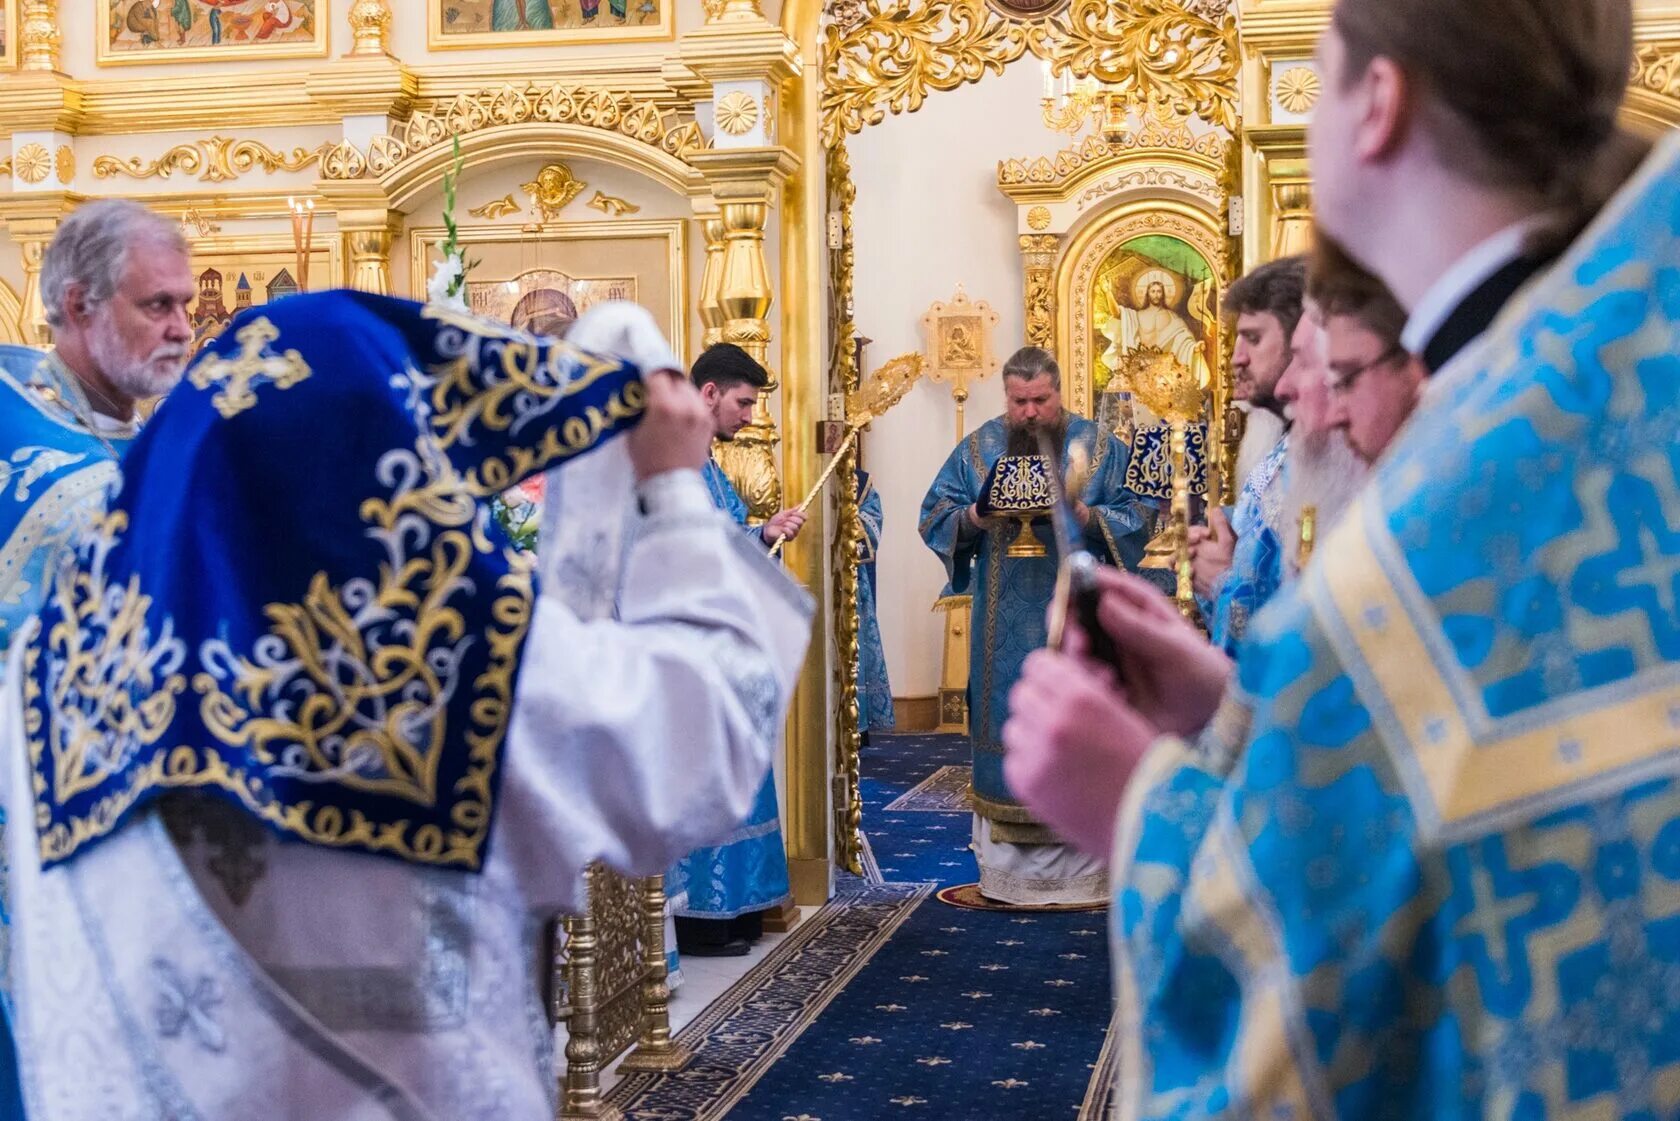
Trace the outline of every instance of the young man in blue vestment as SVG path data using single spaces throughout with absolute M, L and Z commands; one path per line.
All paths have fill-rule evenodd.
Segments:
M 1232 668 L 1144 587 L 1109 573 L 1100 622 L 1124 650 L 1125 688 L 1073 651 L 1035 654 L 1012 701 L 1009 775 L 1035 810 L 1088 850 L 1111 854 L 1122 1117 L 1670 1118 L 1680 1099 L 1680 625 L 1673 606 L 1680 589 L 1680 306 L 1680 142 L 1671 139 L 1600 209 L 1633 146 L 1616 129 L 1633 53 L 1628 0 L 1341 0 L 1318 50 L 1326 92 L 1311 129 L 1312 168 L 1321 227 L 1397 294 L 1432 377 L 1422 402 L 1340 528 L 1324 541 L 1304 575 L 1255 620 Z
M 1081 460 L 1087 473 L 1070 493 L 1085 548 L 1120 565 L 1135 566 L 1145 546 L 1148 509 L 1144 500 L 1125 487 L 1129 451 L 1119 440 L 1087 419 L 1067 413 L 1061 402 L 1059 366 L 1047 350 L 1026 346 L 1003 366 L 1006 414 L 983 425 L 954 448 L 925 496 L 919 529 L 924 542 L 944 562 L 952 593 L 974 593 L 968 697 L 973 759 L 974 846 L 980 870 L 979 891 L 1000 902 L 1019 905 L 1088 904 L 1105 898 L 1107 887 L 1101 864 L 1073 850 L 1035 821 L 1004 779 L 1001 735 L 1008 693 L 1027 654 L 1045 642 L 1045 614 L 1056 579 L 1058 556 L 1052 543 L 1040 557 L 1008 555 L 1018 524 L 1014 518 L 992 516 L 991 480 L 1005 455 L 1039 455 L 1039 433 L 1048 433 L 1061 458 L 1054 471 Z
M 187 309 L 196 294 L 187 245 L 177 225 L 135 203 L 115 200 L 84 205 L 64 221 L 43 255 L 41 283 L 47 321 L 54 331 L 56 348 L 48 353 L 22 347 L 0 347 L 0 502 L 0 669 L 16 632 L 41 606 L 57 560 L 72 537 L 103 512 L 109 488 L 118 478 L 118 460 L 138 432 L 137 402 L 167 393 L 181 377 L 192 335 Z M 0 869 L 0 1117 L 21 1117 L 6 1003 L 8 902 Z M 0 811 L 0 839 L 6 820 Z
M 1284 543 L 1273 529 L 1282 506 L 1282 468 L 1290 440 L 1286 429 L 1245 480 L 1229 519 L 1221 509 L 1209 510 L 1209 525 L 1191 527 L 1189 537 L 1196 592 L 1214 644 L 1232 651 L 1252 612 L 1275 592 L 1282 580 Z M 1235 342 L 1232 359 L 1233 395 L 1254 410 L 1284 417 L 1285 405 L 1277 390 L 1290 364 L 1292 337 L 1302 317 L 1306 278 L 1304 258 L 1292 257 L 1264 264 L 1233 283 L 1224 300 L 1224 313 L 1235 320 Z
M 787 862 L 781 830 L 774 770 L 764 778 L 750 816 L 721 842 L 694 851 L 667 872 L 666 895 L 672 900 L 679 953 L 697 956 L 741 956 L 762 936 L 764 915 L 791 900 Z M 715 439 L 729 442 L 750 423 L 753 406 L 770 381 L 768 371 L 741 347 L 722 342 L 707 349 L 694 364 L 691 375 L 713 419 Z M 749 509 L 714 458 L 708 456 L 702 472 L 715 507 L 729 515 L 743 531 L 767 549 L 783 536 L 794 540 L 806 520 L 798 509 L 781 510 L 761 525 L 749 525 Z

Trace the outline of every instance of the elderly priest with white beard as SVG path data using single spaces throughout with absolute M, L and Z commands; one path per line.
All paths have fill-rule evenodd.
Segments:
M 40 620 L 25 626 L 9 658 L 0 736 L 4 801 L 11 829 L 15 1002 L 25 1104 L 33 1121 L 159 1117 L 536 1121 L 553 1115 L 552 1047 L 539 997 L 539 934 L 548 915 L 584 906 L 582 871 L 597 859 L 627 874 L 652 874 L 746 815 L 766 769 L 808 635 L 809 599 L 712 507 L 701 479 L 711 421 L 646 312 L 614 304 L 585 315 L 566 342 L 537 338 L 438 307 L 335 291 L 247 311 L 202 355 L 124 459 L 121 492 L 58 573 Z M 490 520 L 484 498 L 539 471 L 552 472 L 540 584 Z

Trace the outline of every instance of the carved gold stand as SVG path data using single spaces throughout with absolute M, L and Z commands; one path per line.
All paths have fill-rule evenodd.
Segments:
M 638 1051 L 626 1059 L 627 1069 L 671 1071 L 682 1068 L 688 1058 L 671 1040 L 664 935 L 664 898 L 662 877 L 632 881 L 596 864 L 587 873 L 588 905 L 583 915 L 561 920 L 564 941 L 554 952 L 555 986 L 554 1019 L 566 1024 L 565 1069 L 561 1079 L 560 1121 L 616 1121 L 622 1114 L 604 1102 L 600 1085 L 600 1072 L 635 1042 Z
M 945 621 L 940 684 L 938 694 L 938 724 L 935 730 L 941 733 L 968 734 L 967 690 L 970 662 L 969 630 L 971 625 L 972 597 L 968 595 L 943 596 L 934 606 L 934 611 L 945 613 Z
M 670 991 L 665 940 L 665 894 L 663 890 L 663 876 L 653 876 L 643 880 L 642 911 L 642 944 L 645 973 L 642 992 L 643 1012 L 642 1032 L 636 1047 L 620 1062 L 620 1071 L 673 1072 L 682 1069 L 692 1059 L 691 1051 L 672 1040 L 669 1012 Z

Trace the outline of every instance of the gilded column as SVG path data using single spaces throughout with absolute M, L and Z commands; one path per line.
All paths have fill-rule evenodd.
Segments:
M 1056 303 L 1054 289 L 1054 265 L 1059 246 L 1059 237 L 1053 234 L 1020 236 L 1019 243 L 1023 258 L 1025 278 L 1025 335 L 1027 344 L 1054 351 Z
M 798 36 L 804 71 L 783 87 L 784 133 L 801 163 L 784 190 L 780 237 L 783 289 L 782 348 L 787 384 L 781 399 L 785 438 L 783 461 L 788 486 L 794 493 L 806 493 L 825 466 L 817 426 L 825 419 L 828 386 L 822 325 L 813 311 L 825 305 L 824 232 L 826 194 L 819 137 L 820 69 L 817 64 L 819 19 L 798 0 L 786 0 L 782 13 L 788 27 Z M 785 552 L 788 569 L 814 596 L 818 606 L 811 642 L 788 719 L 786 824 L 790 875 L 796 901 L 802 905 L 823 904 L 832 892 L 833 762 L 830 755 L 831 665 L 828 659 L 834 625 L 827 543 L 830 514 L 825 503 L 817 503 L 803 533 Z
M 20 18 L 19 36 L 21 68 L 26 71 L 54 72 L 60 69 L 62 38 L 57 19 L 57 0 L 24 0 Z
M 1272 160 L 1270 170 L 1273 211 L 1272 259 L 1310 251 L 1313 241 L 1311 181 L 1305 159 Z
M 391 264 L 391 249 L 401 223 L 393 216 L 376 225 L 344 227 L 344 216 L 340 215 L 341 229 L 345 244 L 346 280 L 348 287 L 361 291 L 381 295 L 392 295 Z
M 702 216 L 700 221 L 705 243 L 705 258 L 699 297 L 699 315 L 704 328 L 701 344 L 702 350 L 723 341 L 724 314 L 721 305 L 721 292 L 725 241 L 722 217 L 713 213 Z
M 51 331 L 47 324 L 40 282 L 42 258 L 60 223 L 82 201 L 81 197 L 67 192 L 29 192 L 0 197 L 0 220 L 4 220 L 7 237 L 19 246 L 22 260 L 24 283 L 20 299 L 21 306 L 19 327 L 25 340 L 33 345 L 48 345 L 51 341 Z
M 26 341 L 42 347 L 51 343 L 51 330 L 47 322 L 41 286 L 41 271 L 45 248 L 51 236 L 46 238 L 32 237 L 20 241 L 24 275 L 24 289 L 21 299 L 20 324 Z M 13 236 L 24 237 L 17 230 L 14 225 Z

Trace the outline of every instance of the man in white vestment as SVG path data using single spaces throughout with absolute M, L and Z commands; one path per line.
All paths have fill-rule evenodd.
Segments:
M 132 449 L 109 514 L 56 574 L 52 595 L 12 648 L 0 716 L 7 815 L 13 876 L 15 996 L 25 1104 L 32 1121 L 204 1118 L 537 1121 L 554 1115 L 553 1040 L 541 997 L 544 921 L 585 906 L 582 873 L 594 861 L 640 876 L 725 833 L 747 813 L 764 776 L 808 635 L 810 600 L 712 506 L 701 478 L 711 420 L 645 311 L 613 304 L 586 313 L 563 344 L 474 319 L 448 308 L 335 291 L 244 312 L 208 347 Z M 483 498 L 544 469 L 550 472 L 539 582 L 489 518 Z

